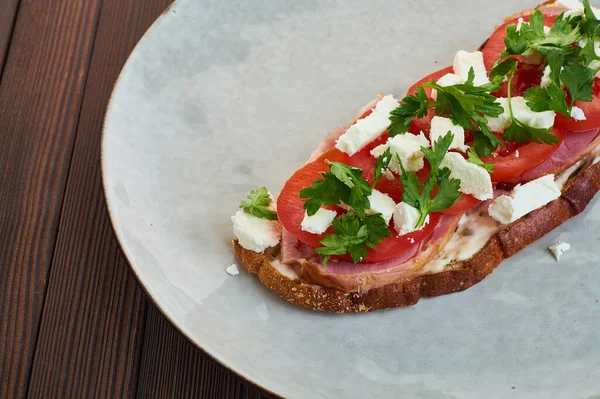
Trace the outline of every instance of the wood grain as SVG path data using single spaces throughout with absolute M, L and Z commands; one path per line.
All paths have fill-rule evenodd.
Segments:
M 0 291 L 0 397 L 23 397 L 26 392 L 46 289 L 46 281 L 53 254 L 71 153 L 100 6 L 100 0 L 59 2 L 43 0 L 24 0 L 20 7 L 0 87 L 0 147 L 2 153 L 0 163 Z
M 2 75 L 4 64 L 11 40 L 15 18 L 18 10 L 19 0 L 3 0 L 0 6 L 0 78 Z
M 199 350 L 173 327 L 154 306 L 150 306 L 148 312 L 138 389 L 138 398 L 242 398 L 246 399 L 269 398 L 260 389 L 249 385 Z
M 54 259 L 50 275 L 48 290 L 32 372 L 29 394 L 31 398 L 54 397 L 131 397 L 135 394 L 147 300 L 131 273 L 114 237 L 103 198 L 100 165 L 100 148 L 104 114 L 115 81 L 129 54 L 145 31 L 169 4 L 171 0 L 146 0 L 142 3 L 138 0 L 103 0 L 84 96 L 64 202 Z

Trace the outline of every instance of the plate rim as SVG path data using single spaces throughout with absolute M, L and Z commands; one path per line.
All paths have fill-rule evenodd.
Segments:
M 186 0 L 174 0 L 171 4 L 167 6 L 144 33 L 129 54 L 118 75 L 108 100 L 102 124 L 101 142 L 100 149 L 100 163 L 102 187 L 102 192 L 108 213 L 110 225 L 120 249 L 121 254 L 124 255 L 128 268 L 132 272 L 135 279 L 147 297 L 151 302 L 175 329 L 205 355 L 213 361 L 224 367 L 228 372 L 232 373 L 249 385 L 256 387 L 273 396 L 284 397 L 283 394 L 272 389 L 251 379 L 237 370 L 226 361 L 204 347 L 192 337 L 192 335 L 176 322 L 165 306 L 161 305 L 157 298 L 153 295 L 150 288 L 145 284 L 143 279 L 136 268 L 134 258 L 124 244 L 121 233 L 117 227 L 114 206 L 109 196 L 107 188 L 107 169 L 105 165 L 105 153 L 107 152 L 106 127 L 108 116 L 111 111 L 114 94 L 119 86 L 123 81 L 124 72 L 130 63 L 134 53 L 139 50 L 142 44 L 147 38 L 150 32 L 154 31 L 169 12 L 176 8 Z

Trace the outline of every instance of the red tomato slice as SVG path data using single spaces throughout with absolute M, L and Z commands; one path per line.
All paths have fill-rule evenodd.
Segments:
M 533 86 L 540 84 L 544 66 L 543 64 L 537 65 L 530 65 L 520 62 L 517 70 L 514 76 L 511 88 L 511 96 L 522 96 L 527 89 Z M 519 18 L 515 18 L 508 21 L 496 29 L 487 41 L 483 50 L 484 63 L 488 72 L 492 69 L 493 64 L 499 59 L 502 52 L 506 47 L 504 41 L 506 37 L 506 27 L 511 24 L 517 24 Z M 545 18 L 545 25 L 549 26 L 555 21 L 559 13 L 565 10 L 560 8 L 549 8 L 542 11 Z M 499 97 L 507 97 L 507 91 L 508 83 L 503 83 L 501 90 L 494 94 Z M 531 16 L 524 16 L 522 20 L 529 22 Z M 515 59 L 519 60 L 521 58 L 516 55 Z
M 301 223 L 305 212 L 303 206 L 306 199 L 299 198 L 299 192 L 304 188 L 310 186 L 315 179 L 321 176 L 321 173 L 329 170 L 326 164 L 326 160 L 345 163 L 354 166 L 363 168 L 363 175 L 368 181 L 372 182 L 375 159 L 369 153 L 371 147 L 385 141 L 386 137 L 382 137 L 360 152 L 351 157 L 334 148 L 324 153 L 316 160 L 296 171 L 286 183 L 277 201 L 278 216 L 284 227 L 299 240 L 313 247 L 318 247 L 325 234 L 317 235 L 306 232 L 301 229 Z M 384 240 L 373 250 L 369 249 L 369 255 L 362 262 L 367 263 L 378 262 L 395 258 L 399 256 L 406 251 L 412 249 L 413 245 L 429 235 L 435 227 L 439 216 L 431 215 L 429 224 L 417 232 L 399 237 L 395 237 L 396 232 L 392 230 L 393 236 Z M 388 183 L 394 188 L 389 191 L 400 192 L 400 197 L 394 199 L 398 201 L 401 196 L 401 185 L 396 177 L 397 183 Z M 380 184 L 388 180 L 384 177 L 380 180 Z M 332 227 L 327 233 L 334 232 Z
M 430 220 L 428 224 L 418 231 L 398 237 L 395 230 L 391 228 L 392 237 L 385 238 L 373 249 L 367 248 L 368 253 L 367 257 L 361 262 L 366 263 L 371 263 L 382 262 L 399 257 L 403 252 L 408 251 L 419 245 L 421 241 L 430 236 L 439 221 L 440 213 L 434 213 L 429 215 Z M 343 261 L 353 261 L 349 255 L 345 255 L 337 258 Z
M 484 64 L 488 73 L 492 68 L 493 64 L 499 59 L 501 54 L 506 48 L 504 41 L 507 35 L 506 30 L 507 26 L 513 24 L 517 24 L 520 17 L 517 17 L 509 20 L 502 25 L 499 26 L 493 33 L 485 44 L 483 51 Z M 554 23 L 554 22 L 558 16 L 554 11 L 550 11 L 544 10 L 543 12 L 545 25 L 549 26 Z M 525 22 L 530 22 L 530 16 L 528 15 L 522 17 Z
M 324 160 L 335 162 L 343 162 L 347 160 L 348 156 L 337 149 L 333 148 L 314 161 L 297 170 L 286 183 L 277 200 L 277 205 L 278 217 L 285 228 L 299 240 L 313 247 L 318 247 L 325 234 L 317 235 L 306 232 L 301 229 L 301 223 L 304 217 L 305 211 L 303 207 L 306 200 L 299 197 L 300 190 L 310 186 L 315 179 L 320 177 L 321 173 L 329 170 Z
M 494 169 L 491 177 L 493 182 L 498 182 L 512 179 L 520 176 L 524 173 L 535 168 L 552 155 L 559 147 L 566 136 L 566 131 L 562 129 L 554 128 L 550 133 L 558 137 L 559 143 L 553 145 L 530 143 L 524 145 L 513 144 L 504 149 L 500 149 L 499 152 L 488 157 L 482 157 L 483 162 L 494 164 Z
M 578 121 L 572 118 L 568 118 L 561 114 L 556 114 L 555 126 L 570 131 L 578 132 L 592 129 L 600 127 L 600 79 L 596 78 L 593 87 L 593 98 L 591 102 L 576 102 L 575 105 L 582 109 L 586 117 L 586 120 Z
M 439 212 L 441 213 L 453 215 L 466 211 L 472 208 L 481 202 L 481 201 L 471 195 L 467 194 L 461 194 L 461 198 L 454 204 L 449 208 Z

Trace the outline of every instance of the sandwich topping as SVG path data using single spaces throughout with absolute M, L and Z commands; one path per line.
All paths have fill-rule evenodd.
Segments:
M 329 138 L 307 164 L 295 172 L 285 185 L 275 204 L 265 187 L 252 191 L 233 218 L 236 237 L 244 248 L 259 252 L 277 245 L 283 231 L 282 262 L 286 263 L 286 238 L 293 241 L 302 266 L 298 273 L 308 273 L 321 283 L 333 264 L 344 270 L 351 264 L 407 265 L 404 270 L 423 266 L 418 254 L 428 252 L 428 260 L 448 242 L 462 215 L 475 215 L 470 209 L 484 209 L 493 219 L 491 231 L 500 225 L 511 223 L 562 195 L 554 176 L 577 162 L 587 148 L 597 143 L 600 116 L 600 11 L 590 6 L 589 1 L 580 2 L 571 0 L 506 22 L 495 31 L 481 51 L 457 53 L 452 66 L 431 74 L 413 85 L 400 101 L 390 95 L 384 96 L 333 141 Z M 574 142 L 580 142 L 581 152 L 573 154 Z

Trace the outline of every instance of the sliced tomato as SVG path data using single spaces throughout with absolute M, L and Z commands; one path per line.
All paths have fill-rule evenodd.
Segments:
M 441 213 L 453 215 L 466 211 L 474 207 L 481 202 L 481 201 L 471 195 L 467 194 L 461 194 L 461 198 L 454 204 L 449 208 L 440 212 Z
M 302 189 L 310 186 L 315 179 L 320 177 L 321 173 L 329 170 L 325 161 L 341 162 L 363 169 L 363 176 L 372 183 L 375 158 L 369 154 L 370 148 L 375 146 L 380 142 L 385 142 L 385 136 L 380 139 L 358 153 L 351 157 L 335 148 L 324 153 L 316 160 L 296 171 L 286 183 L 277 201 L 278 216 L 284 227 L 299 240 L 315 248 L 321 246 L 320 241 L 324 238 L 324 234 L 319 235 L 306 232 L 301 229 L 301 223 L 304 217 L 304 205 L 305 199 L 300 199 L 299 194 Z M 438 216 L 431 215 L 429 224 L 419 231 L 412 234 L 397 237 L 392 229 L 393 236 L 384 240 L 373 250 L 369 249 L 369 256 L 362 262 L 369 263 L 392 259 L 413 248 L 414 244 L 430 234 L 437 224 Z M 401 197 L 402 188 L 398 178 L 391 181 L 383 177 L 377 186 L 378 189 L 392 191 L 396 194 L 400 192 L 400 197 L 394 198 L 397 202 Z M 326 233 L 332 233 L 334 228 L 330 228 Z M 424 171 L 420 176 L 424 176 Z M 383 187 L 379 186 L 383 183 Z
M 583 110 L 586 120 L 578 121 L 572 118 L 568 118 L 561 114 L 556 114 L 555 125 L 568 131 L 580 132 L 600 127 L 600 79 L 596 78 L 593 87 L 593 94 L 591 102 L 576 102 L 575 105 Z
M 440 217 L 440 213 L 434 213 L 429 215 L 430 221 L 421 230 L 401 236 L 396 236 L 397 233 L 392 229 L 392 237 L 385 238 L 373 249 L 367 248 L 368 253 L 367 257 L 361 262 L 365 263 L 371 263 L 382 262 L 396 258 L 400 256 L 405 252 L 411 250 L 416 246 L 420 245 L 421 241 L 430 236 L 437 225 Z M 337 257 L 344 261 L 353 261 L 349 255 Z
M 532 65 L 520 62 L 512 82 L 511 91 L 511 96 L 522 96 L 529 87 L 540 85 L 544 64 Z M 490 71 L 495 62 L 500 58 L 501 54 L 506 48 L 504 41 L 506 37 L 506 27 L 511 24 L 517 24 L 519 18 L 513 18 L 497 28 L 487 41 L 483 50 L 484 63 L 488 71 Z M 545 8 L 542 12 L 545 18 L 545 25 L 549 26 L 554 23 L 557 17 L 564 9 L 555 7 L 550 8 Z M 498 97 L 507 97 L 507 92 L 508 84 L 504 82 L 500 91 L 494 94 Z M 522 17 L 525 22 L 529 22 L 531 16 L 527 15 Z M 515 60 L 521 60 L 521 57 L 515 56 Z
M 285 228 L 299 240 L 313 247 L 318 247 L 325 234 L 317 235 L 306 232 L 301 229 L 301 223 L 304 217 L 305 211 L 303 207 L 306 200 L 299 197 L 300 190 L 310 186 L 315 179 L 320 177 L 321 173 L 329 170 L 325 160 L 336 162 L 343 162 L 347 160 L 348 156 L 337 149 L 333 148 L 314 161 L 297 170 L 286 183 L 277 200 L 277 205 L 278 217 Z
M 505 42 L 504 41 L 507 35 L 506 28 L 512 24 L 518 24 L 519 18 L 523 18 L 524 22 L 530 22 L 530 15 L 525 15 L 525 16 L 513 18 L 496 28 L 496 29 L 485 44 L 483 51 L 483 57 L 485 66 L 488 73 L 492 68 L 493 64 L 500 58 L 501 54 L 506 48 Z M 545 26 L 552 26 L 558 15 L 554 12 L 543 11 Z
M 559 143 L 554 145 L 530 143 L 524 145 L 520 145 L 513 143 L 508 143 L 507 147 L 499 150 L 494 154 L 488 157 L 482 157 L 483 162 L 494 164 L 494 169 L 491 177 L 493 182 L 498 182 L 513 179 L 520 176 L 524 173 L 535 168 L 552 155 L 559 147 L 566 136 L 566 131 L 555 127 L 550 133 L 558 137 Z

